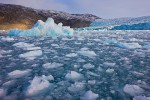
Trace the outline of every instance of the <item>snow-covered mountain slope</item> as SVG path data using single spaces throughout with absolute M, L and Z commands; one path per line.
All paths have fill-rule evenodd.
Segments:
M 122 29 L 127 30 L 149 30 L 150 28 L 150 23 L 149 25 L 150 21 L 150 16 L 143 16 L 145 17 L 130 18 L 123 18 L 107 19 L 99 19 L 91 23 L 91 26 L 94 27 L 98 27 L 110 29 L 115 29 L 124 30 Z
M 12 28 L 27 29 L 31 28 L 35 23 L 38 20 L 46 21 L 49 17 L 53 18 L 57 24 L 61 22 L 66 26 L 70 26 L 74 28 L 83 27 L 88 27 L 92 21 L 93 22 L 96 19 L 100 18 L 91 14 L 71 14 L 59 11 L 49 10 L 42 10 L 30 8 L 17 5 L 5 4 L 1 4 L 0 2 L 0 30 L 7 30 Z

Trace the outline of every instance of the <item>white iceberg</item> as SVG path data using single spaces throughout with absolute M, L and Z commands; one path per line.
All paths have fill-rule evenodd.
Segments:
M 9 73 L 8 74 L 9 77 L 12 78 L 19 78 L 23 77 L 27 75 L 31 72 L 31 69 L 27 69 L 25 70 L 15 70 Z
M 35 76 L 31 82 L 30 86 L 27 88 L 26 95 L 29 96 L 34 96 L 42 93 L 49 89 L 51 85 L 45 76 L 43 75 L 44 76 L 40 77 Z
M 8 32 L 8 36 L 72 36 L 74 31 L 73 29 L 68 26 L 62 26 L 62 23 L 60 23 L 57 25 L 52 18 L 48 18 L 46 22 L 41 21 L 43 20 L 38 20 L 36 24 L 30 29 L 26 30 L 13 29 Z

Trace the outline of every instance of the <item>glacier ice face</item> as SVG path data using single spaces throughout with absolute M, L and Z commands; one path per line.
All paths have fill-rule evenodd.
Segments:
M 8 36 L 72 36 L 74 31 L 73 29 L 68 26 L 62 26 L 62 23 L 60 23 L 57 25 L 52 18 L 48 18 L 46 22 L 41 21 L 43 20 L 38 20 L 36 24 L 30 29 L 26 30 L 13 29 L 8 32 Z
M 145 17 L 130 18 L 123 18 L 107 19 L 100 19 L 96 20 L 93 22 L 91 24 L 92 27 L 96 27 L 92 29 L 94 29 L 95 30 L 99 28 L 104 29 L 119 30 L 150 30 L 150 16 L 143 16 Z

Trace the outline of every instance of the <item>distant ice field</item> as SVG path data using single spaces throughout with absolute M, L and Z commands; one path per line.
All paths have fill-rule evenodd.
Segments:
M 136 100 L 150 100 L 150 35 L 150 31 L 101 31 L 94 30 L 89 31 L 81 30 L 79 31 L 75 31 L 73 36 L 69 37 L 62 36 L 56 37 L 16 37 L 0 36 L 0 100 L 64 100 L 133 100 L 133 98 Z

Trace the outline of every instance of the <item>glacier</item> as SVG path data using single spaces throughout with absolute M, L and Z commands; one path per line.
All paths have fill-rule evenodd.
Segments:
M 91 26 L 91 28 L 87 28 L 87 29 L 102 30 L 104 29 L 109 30 L 150 30 L 150 16 L 145 16 L 141 17 L 133 18 L 128 17 L 126 18 L 122 18 L 106 19 L 98 19 L 92 22 L 90 26 Z
M 47 22 L 43 22 L 42 20 L 38 20 L 36 24 L 30 29 L 26 30 L 13 29 L 8 32 L 8 36 L 72 36 L 74 31 L 73 29 L 68 26 L 63 26 L 63 25 L 62 23 L 56 24 L 53 19 L 54 18 L 49 18 L 45 21 Z

